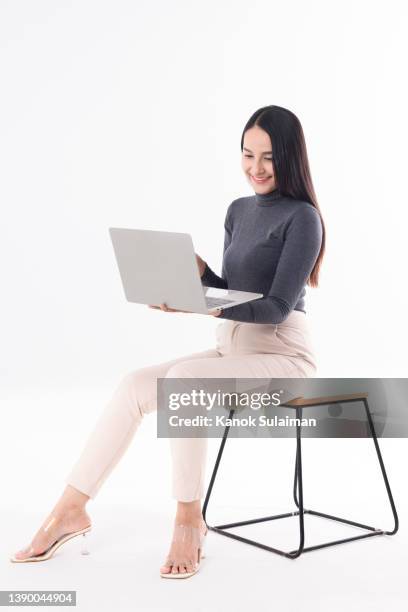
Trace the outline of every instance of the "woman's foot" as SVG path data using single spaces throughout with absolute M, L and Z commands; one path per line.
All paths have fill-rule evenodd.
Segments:
M 80 507 L 68 507 L 55 510 L 49 515 L 28 546 L 15 554 L 15 559 L 24 559 L 28 557 L 39 555 L 49 548 L 52 544 L 66 534 L 81 530 L 91 525 L 91 520 L 85 509 Z
M 183 514 L 178 514 L 175 519 L 172 543 L 165 563 L 160 569 L 160 574 L 186 574 L 194 571 L 200 561 L 199 552 L 200 543 L 207 531 L 207 527 L 200 512 L 200 516 L 194 516 Z

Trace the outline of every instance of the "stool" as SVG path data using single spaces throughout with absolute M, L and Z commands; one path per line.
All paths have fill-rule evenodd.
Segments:
M 258 518 L 214 526 L 208 525 L 206 515 L 211 494 L 229 431 L 230 425 L 226 426 L 213 470 L 203 506 L 203 517 L 210 530 L 227 537 L 273 552 L 291 559 L 296 559 L 303 553 L 338 544 L 369 537 L 381 535 L 394 535 L 398 529 L 398 517 L 380 450 L 371 414 L 369 409 L 367 393 L 326 397 L 308 398 L 300 397 L 281 405 L 296 410 L 297 423 L 296 428 L 296 454 L 293 493 L 294 500 L 297 510 L 283 514 Z M 345 403 L 361 401 L 364 405 L 369 428 L 373 440 L 394 518 L 394 527 L 392 531 L 388 531 L 309 509 L 304 509 L 303 500 L 302 466 L 301 449 L 301 421 L 303 408 L 333 404 Z M 230 528 L 285 518 L 292 516 L 299 516 L 299 544 L 298 549 L 286 552 L 229 532 Z M 309 514 L 322 517 L 361 528 L 369 532 L 358 536 L 350 537 L 313 546 L 305 547 L 304 514 Z M 229 412 L 229 418 L 233 418 L 234 408 Z

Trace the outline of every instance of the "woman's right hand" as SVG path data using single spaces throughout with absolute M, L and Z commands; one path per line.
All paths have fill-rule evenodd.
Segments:
M 202 277 L 204 273 L 206 265 L 206 263 L 196 252 L 196 259 L 199 271 L 200 277 Z

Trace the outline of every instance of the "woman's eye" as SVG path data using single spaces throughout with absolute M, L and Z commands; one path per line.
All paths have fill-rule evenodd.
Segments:
M 247 154 L 245 154 L 244 157 L 248 158 L 252 158 L 254 156 Z M 272 158 L 264 158 L 265 161 L 272 161 Z

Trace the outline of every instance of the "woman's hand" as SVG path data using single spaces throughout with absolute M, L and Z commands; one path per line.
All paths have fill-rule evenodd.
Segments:
M 191 313 L 191 311 L 187 311 L 179 310 L 168 307 L 167 307 L 165 303 L 163 303 L 158 306 L 154 305 L 148 305 L 149 308 L 158 309 L 159 309 L 166 312 L 178 312 Z M 206 313 L 212 316 L 218 317 L 221 313 L 221 309 L 215 310 L 217 311 Z
M 198 254 L 194 254 L 196 255 L 196 259 L 199 271 L 200 278 L 201 277 L 202 277 L 204 273 L 206 265 L 206 263 Z
M 222 310 L 223 309 L 217 309 L 216 311 L 208 313 L 209 314 L 213 316 L 217 317 L 221 314 Z
M 148 305 L 149 308 L 159 309 L 166 312 L 181 312 L 190 313 L 190 311 L 186 311 L 174 309 L 169 307 L 164 303 L 163 303 L 158 306 L 154 305 Z

